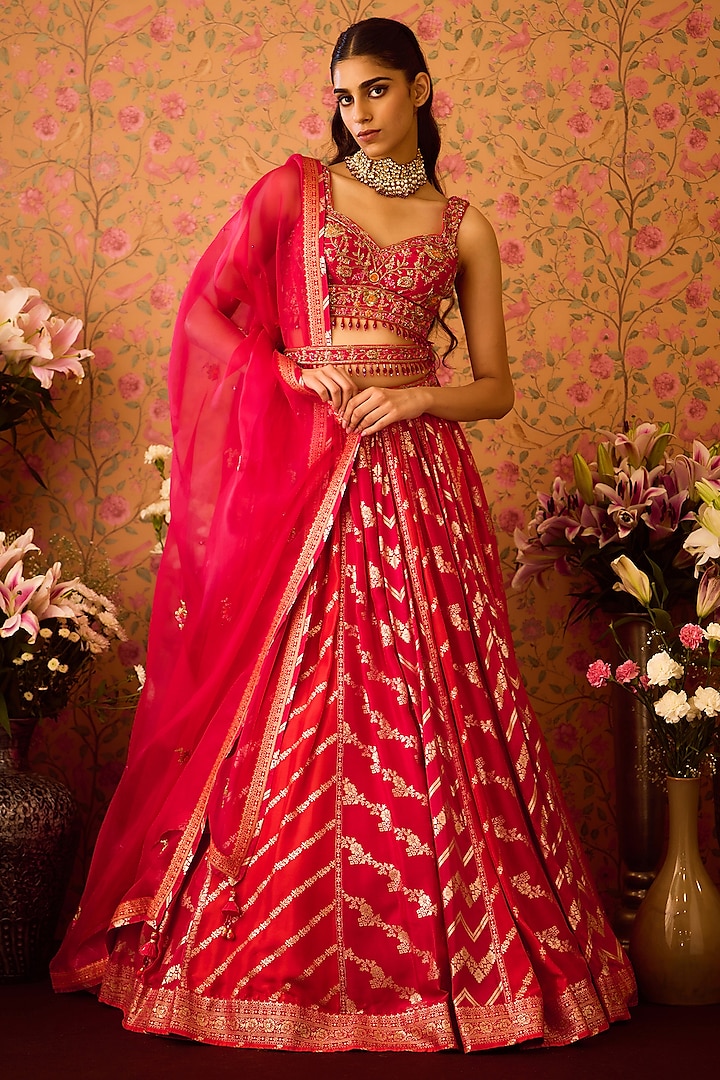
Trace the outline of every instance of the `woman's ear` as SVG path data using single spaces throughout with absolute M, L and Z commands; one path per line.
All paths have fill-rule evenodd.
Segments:
M 427 100 L 429 96 L 431 87 L 430 78 L 426 72 L 418 72 L 411 87 L 411 91 L 415 108 L 420 108 Z

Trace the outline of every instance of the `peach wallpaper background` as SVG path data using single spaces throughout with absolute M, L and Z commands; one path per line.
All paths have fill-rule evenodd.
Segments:
M 555 473 L 571 478 L 573 451 L 590 452 L 597 432 L 637 419 L 669 420 L 681 441 L 720 440 L 720 280 L 717 273 L 720 250 L 720 20 L 705 0 L 541 0 L 511 9 L 495 0 L 429 0 L 405 5 L 379 0 L 217 0 L 126 0 L 9 0 L 0 17 L 0 271 L 36 288 L 60 314 L 81 316 L 95 358 L 82 385 L 56 379 L 55 440 L 30 421 L 19 429 L 18 448 L 0 438 L 1 529 L 35 528 L 40 545 L 115 597 L 129 640 L 95 670 L 75 707 L 39 728 L 34 744 L 35 766 L 64 778 L 81 804 L 83 831 L 74 887 L 79 888 L 101 817 L 122 770 L 130 727 L 135 664 L 143 662 L 157 556 L 152 526 L 139 520 L 139 510 L 158 496 L 159 477 L 143 460 L 146 445 L 169 441 L 166 370 L 174 312 L 198 255 L 257 178 L 297 151 L 323 157 L 329 152 L 329 55 L 337 33 L 351 21 L 371 15 L 398 16 L 415 28 L 430 62 L 444 144 L 440 163 L 449 192 L 467 196 L 489 216 L 497 231 L 505 274 L 506 317 L 518 402 L 509 417 L 467 429 L 494 511 L 508 583 L 514 566 L 513 529 L 526 521 L 538 489 L 549 490 Z M 558 580 L 556 589 L 509 595 L 516 644 L 527 683 L 598 882 L 611 906 L 618 875 L 608 700 L 588 687 L 583 675 L 603 628 L 602 619 L 564 636 L 568 582 Z M 720 855 L 707 799 L 701 821 L 701 844 L 717 877 Z M 452 358 L 459 379 L 469 371 L 461 348 Z

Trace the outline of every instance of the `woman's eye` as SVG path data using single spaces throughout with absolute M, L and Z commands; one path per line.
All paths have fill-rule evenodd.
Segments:
M 381 86 L 373 86 L 369 92 L 369 96 L 373 96 L 378 97 L 382 95 L 385 91 L 387 87 Z
M 348 95 L 338 96 L 338 104 L 343 107 L 347 106 L 351 104 L 352 98 Z

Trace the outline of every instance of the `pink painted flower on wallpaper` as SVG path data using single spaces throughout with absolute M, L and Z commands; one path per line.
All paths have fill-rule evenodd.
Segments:
M 499 252 L 502 262 L 513 268 L 517 268 L 523 265 L 525 258 L 525 249 L 523 244 L 519 241 L 515 239 L 508 239 L 499 244 Z
M 523 527 L 525 523 L 525 517 L 522 511 L 516 507 L 508 507 L 499 512 L 496 519 L 498 526 L 502 532 L 510 535 L 514 534 L 515 530 Z
M 577 101 L 585 97 L 587 92 L 585 85 L 580 80 L 576 79 L 568 82 L 565 88 L 568 95 L 575 101 Z
M 697 107 L 701 114 L 706 117 L 716 117 L 720 112 L 720 92 L 712 87 L 708 89 L 700 91 L 697 97 Z
M 653 113 L 653 118 L 658 129 L 662 131 L 671 129 L 676 127 L 681 118 L 681 114 L 679 108 L 671 102 L 663 102 L 654 108 Z
M 589 100 L 596 109 L 605 110 L 612 108 L 615 102 L 615 94 L 607 84 L 595 83 L 590 87 Z
M 49 88 L 45 82 L 38 82 L 32 89 L 32 95 L 40 101 L 45 101 L 49 96 Z
M 657 375 L 653 380 L 653 388 L 658 399 L 662 401 L 670 401 L 678 394 L 680 387 L 680 383 L 678 377 L 672 372 L 664 372 Z
M 516 215 L 520 208 L 520 200 L 518 196 L 511 192 L 504 192 L 498 199 L 495 204 L 495 215 L 499 220 L 506 221 L 512 221 Z
M 686 405 L 684 412 L 687 419 L 697 422 L 701 421 L 705 418 L 707 411 L 707 405 L 703 401 L 693 396 Z
M 174 287 L 167 282 L 157 282 L 151 290 L 149 298 L 151 306 L 158 310 L 167 310 L 171 308 L 175 302 L 176 298 L 176 291 Z
M 19 205 L 22 212 L 36 215 L 40 213 L 44 207 L 44 196 L 42 191 L 33 187 L 29 187 L 20 192 L 18 199 Z
M 445 119 L 450 116 L 454 107 L 454 103 L 453 99 L 448 92 L 442 89 L 434 90 L 432 111 L 436 118 L 441 119 Z
M 119 169 L 119 164 L 117 158 L 107 153 L 101 153 L 91 157 L 91 171 L 94 178 L 103 181 L 109 181 L 113 179 L 117 176 Z
M 426 11 L 418 20 L 416 27 L 417 36 L 423 41 L 430 42 L 434 42 L 438 40 L 442 32 L 443 26 L 443 22 L 441 18 L 432 11 Z
M 702 40 L 706 38 L 712 26 L 712 17 L 706 13 L 702 7 L 694 10 L 689 16 L 686 22 L 686 30 L 688 35 L 697 40 Z
M 538 618 L 531 618 L 524 621 L 521 627 L 521 636 L 524 641 L 538 641 L 544 636 L 545 632 L 544 624 Z
M 182 236 L 191 236 L 196 232 L 198 225 L 197 218 L 190 212 L 184 211 L 171 220 L 177 233 Z
M 593 390 L 588 383 L 581 379 L 567 388 L 567 397 L 573 404 L 578 405 L 586 404 L 593 398 Z
M 552 202 L 556 210 L 566 213 L 571 214 L 577 209 L 579 199 L 577 191 L 572 186 L 566 185 L 561 185 L 553 194 Z
M 92 98 L 97 101 L 103 103 L 112 99 L 115 91 L 111 83 L 105 79 L 100 78 L 92 81 L 90 88 L 90 93 Z
M 459 153 L 449 155 L 445 155 L 439 162 L 439 168 L 442 173 L 450 176 L 454 182 L 468 174 L 468 167 L 464 157 Z
M 91 430 L 91 437 L 93 444 L 102 448 L 106 448 L 116 443 L 120 436 L 119 428 L 114 422 L 107 420 L 100 420 L 93 424 Z
M 705 284 L 701 278 L 692 282 L 687 288 L 685 294 L 685 298 L 687 305 L 695 309 L 701 310 L 707 307 L 712 291 L 710 286 Z
M 197 158 L 193 155 L 183 155 L 177 157 L 168 167 L 183 176 L 187 184 L 195 177 L 199 174 L 200 168 Z
M 60 126 L 56 119 L 49 114 L 45 114 L 35 120 L 32 126 L 35 133 L 40 140 L 45 141 L 51 141 L 58 137 Z
M 649 359 L 647 350 L 641 346 L 637 345 L 630 345 L 626 347 L 624 355 L 626 364 L 630 369 L 639 370 L 643 368 L 647 365 Z
M 649 153 L 640 150 L 636 150 L 626 156 L 625 162 L 625 166 L 627 174 L 631 179 L 645 179 L 650 175 L 654 168 L 654 162 L 652 157 Z
M 566 659 L 567 665 L 573 670 L 584 674 L 592 661 L 591 656 L 586 649 L 582 648 L 569 653 Z
M 167 400 L 162 398 L 155 398 L 150 408 L 150 415 L 154 421 L 164 421 L 168 419 L 170 414 L 169 405 Z
M 517 482 L 519 478 L 519 466 L 513 461 L 508 459 L 495 469 L 495 475 L 496 479 L 503 487 L 508 486 L 514 486 Z
M 580 188 L 587 193 L 590 194 L 597 190 L 606 190 L 608 186 L 608 171 L 605 167 L 595 164 L 591 165 L 585 161 L 580 168 L 576 176 L 576 180 Z
M 567 127 L 575 137 L 583 137 L 588 135 L 594 129 L 594 120 L 585 112 L 581 110 L 577 113 L 572 115 L 567 122 Z
M 335 110 L 337 103 L 332 86 L 326 85 L 323 89 L 321 96 L 321 102 L 325 108 L 331 111 Z
M 522 362 L 525 370 L 533 374 L 537 373 L 544 367 L 544 357 L 537 349 L 532 349 L 524 352 L 522 356 Z
M 172 40 L 176 29 L 176 24 L 173 18 L 166 14 L 158 14 L 151 22 L 149 28 L 149 32 L 152 39 L 157 43 L 166 44 Z
M 123 258 L 129 254 L 132 246 L 130 238 L 128 234 L 123 228 L 117 227 L 109 227 L 101 236 L 99 242 L 99 248 L 101 252 L 111 258 L 116 259 Z
M 664 234 L 657 226 L 651 225 L 644 225 L 638 231 L 633 241 L 633 247 L 638 253 L 646 255 L 655 255 L 665 249 L 666 245 L 666 240 Z
M 73 87 L 59 87 L 56 93 L 55 102 L 58 109 L 63 112 L 72 112 L 76 110 L 80 103 L 80 95 Z
M 707 134 L 697 127 L 693 127 L 685 137 L 684 143 L 687 149 L 697 151 L 704 149 L 707 144 L 708 138 Z
M 105 346 L 97 345 L 93 345 L 94 358 L 93 361 L 93 367 L 105 370 L 113 366 L 114 362 L 114 355 L 110 349 Z
M 701 385 L 708 387 L 715 387 L 720 385 L 720 364 L 716 359 L 710 358 L 698 362 L 697 367 L 697 376 Z
M 187 108 L 187 104 L 184 98 L 177 92 L 171 92 L 161 97 L 161 108 L 164 115 L 170 119 L 181 119 L 185 114 Z
M 327 124 L 325 120 L 314 112 L 308 114 L 299 121 L 299 125 L 300 129 L 306 137 L 311 140 L 316 140 L 321 138 L 326 134 Z
M 100 504 L 98 514 L 101 519 L 108 524 L 118 526 L 127 522 L 131 515 L 130 507 L 126 499 L 121 495 L 115 493 L 105 497 Z
M 145 114 L 141 109 L 134 105 L 127 105 L 119 110 L 117 117 L 121 130 L 127 133 L 132 133 L 136 132 L 142 128 L 145 121 Z
M 537 104 L 546 97 L 545 87 L 539 82 L 534 80 L 523 83 L 522 90 L 523 101 L 527 104 L 533 105 Z
M 119 54 L 115 54 L 109 58 L 106 64 L 107 70 L 118 73 L 122 73 L 124 69 L 124 58 Z
M 314 83 L 308 80 L 304 80 L 296 89 L 296 93 L 309 104 L 315 102 L 317 95 L 317 89 Z
M 553 741 L 557 748 L 562 750 L 571 751 L 576 748 L 578 741 L 578 734 L 576 729 L 571 723 L 563 722 L 557 725 L 553 730 L 552 735 Z
M 649 92 L 649 86 L 647 80 L 640 76 L 634 75 L 627 78 L 624 85 L 626 93 L 629 97 L 636 98 L 644 98 Z
M 167 153 L 170 149 L 172 145 L 172 140 L 167 133 L 160 131 L 154 131 L 150 137 L 148 146 L 153 153 L 159 155 Z
M 275 86 L 270 83 L 265 82 L 257 85 L 254 92 L 255 100 L 257 104 L 264 105 L 270 104 L 277 100 L 278 92 Z
M 608 379 L 614 372 L 614 363 L 608 354 L 598 354 L 596 353 L 591 356 L 589 368 L 591 373 L 598 379 Z
M 287 68 L 281 74 L 282 83 L 287 87 L 294 86 L 298 83 L 300 77 L 300 73 L 299 69 L 293 68 Z
M 134 400 L 143 395 L 145 387 L 143 380 L 134 372 L 127 372 L 122 375 L 118 381 L 118 390 L 123 400 Z

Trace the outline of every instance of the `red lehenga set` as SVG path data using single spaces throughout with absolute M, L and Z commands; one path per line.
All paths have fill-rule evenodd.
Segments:
M 476 469 L 459 425 L 429 416 L 396 424 L 369 438 L 347 433 L 299 377 L 303 366 L 331 361 L 434 379 L 427 332 L 457 270 L 455 237 L 466 203 L 450 199 L 441 232 L 382 248 L 331 206 L 327 169 L 298 155 L 260 181 L 202 259 L 183 301 L 173 348 L 170 389 L 174 428 L 171 529 L 157 584 L 145 686 L 133 733 L 126 770 L 101 831 L 81 907 L 51 968 L 56 990 L 90 989 L 124 1011 L 126 1027 L 225 1045 L 298 1050 L 477 1050 L 533 1040 L 550 1046 L 583 1038 L 626 1016 L 635 996 L 632 971 L 604 916 L 514 658 L 493 531 Z M 331 347 L 331 321 L 383 322 L 415 345 Z

